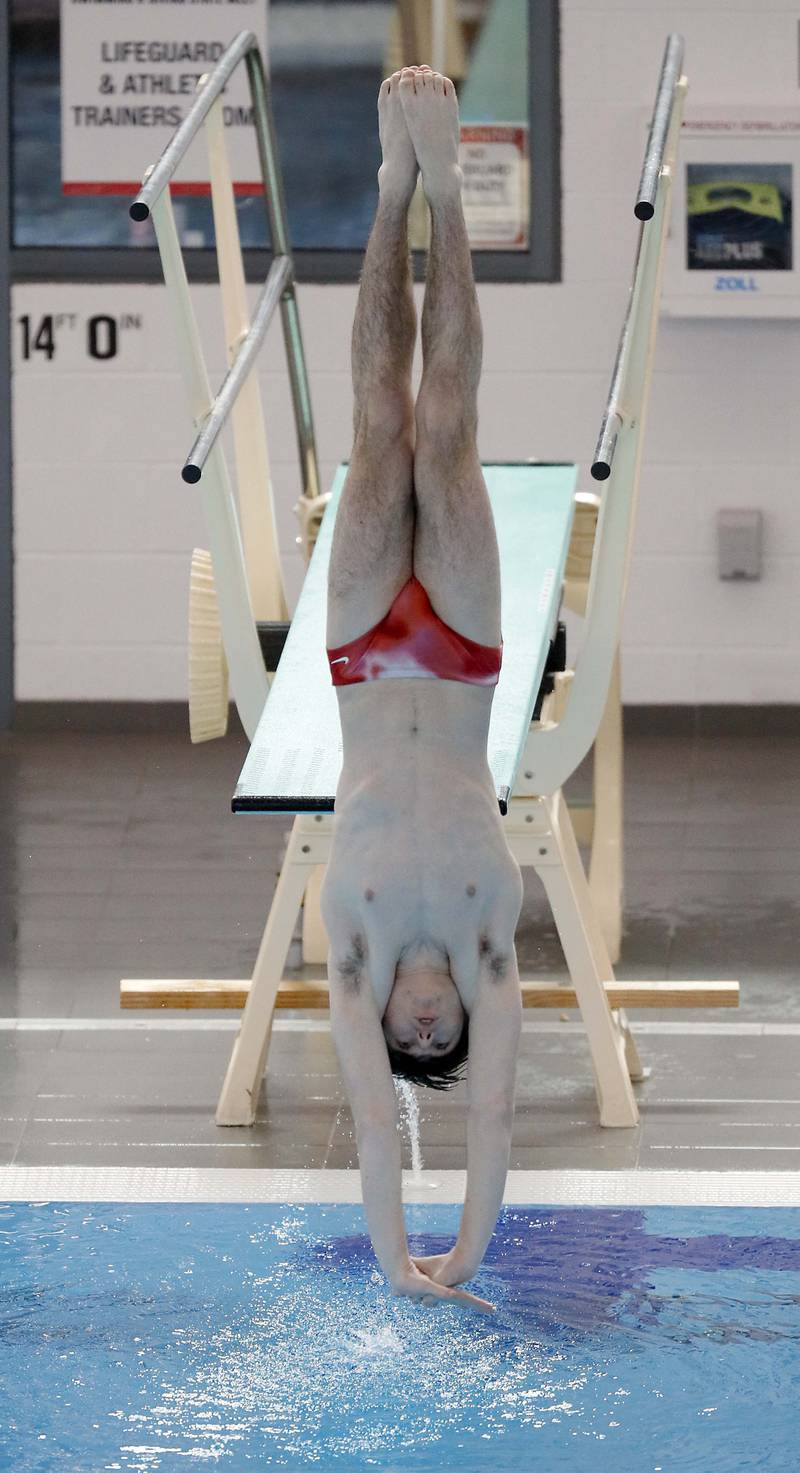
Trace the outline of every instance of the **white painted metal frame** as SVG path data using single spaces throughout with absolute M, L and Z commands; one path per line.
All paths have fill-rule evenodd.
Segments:
M 569 812 L 560 790 L 602 732 L 601 763 L 595 783 L 606 775 L 620 784 L 618 819 L 609 802 L 604 812 L 605 828 L 594 831 L 593 844 L 605 838 L 609 854 L 593 853 L 596 889 L 605 884 L 606 916 L 621 908 L 621 732 L 619 698 L 619 649 L 623 609 L 632 548 L 644 434 L 658 320 L 665 239 L 687 80 L 679 74 L 682 42 L 669 38 L 636 214 L 642 219 L 629 308 L 620 343 L 607 410 L 593 471 L 606 485 L 600 508 L 587 595 L 584 640 L 574 677 L 563 683 L 556 719 L 544 719 L 531 726 L 519 782 L 505 822 L 510 845 L 520 864 L 532 864 L 544 884 L 579 1001 L 592 1055 L 602 1125 L 635 1126 L 639 1112 L 630 1082 L 646 1077 L 625 1014 L 609 1008 L 604 985 L 615 977 L 608 946 L 584 873 Z M 652 163 L 653 137 L 662 128 L 657 170 Z M 542 844 L 525 838 L 524 823 Z M 611 859 L 611 868 L 603 874 L 604 857 Z
M 198 434 L 182 475 L 191 485 L 200 480 L 218 609 L 219 633 L 240 717 L 250 740 L 254 736 L 269 687 L 255 621 L 284 621 L 287 611 L 275 522 L 266 433 L 254 361 L 276 306 L 280 303 L 295 415 L 306 513 L 310 515 L 319 499 L 319 478 L 305 361 L 294 292 L 294 271 L 265 70 L 255 36 L 243 31 L 229 46 L 212 72 L 200 79 L 194 104 L 155 166 L 149 169 L 130 213 L 137 220 L 152 214 L 190 409 Z M 199 129 L 205 128 L 209 155 L 211 193 L 229 365 L 229 371 L 218 394 L 212 394 L 169 194 L 170 179 Z M 224 126 L 222 93 L 232 71 L 244 62 L 248 75 L 274 260 L 252 322 L 248 312 L 245 279 Z M 233 425 L 239 505 L 236 504 L 219 435 L 230 415 Z M 201 623 L 217 618 L 213 605 L 201 611 Z M 213 628 L 204 633 L 213 642 Z
M 222 445 L 218 440 L 209 456 L 200 488 L 207 534 L 211 549 L 224 648 L 239 713 L 247 735 L 253 739 L 269 689 L 251 598 L 237 508 Z M 178 343 L 182 374 L 194 423 L 202 426 L 214 403 L 169 194 L 166 190 L 154 204 L 152 211 L 167 292 L 167 298 Z
M 634 213 L 642 223 L 630 303 L 592 473 L 601 482 L 611 477 L 604 500 L 587 494 L 579 495 L 565 585 L 565 604 L 592 623 L 592 643 L 584 649 L 567 727 L 562 724 L 569 689 L 565 684 L 558 712 L 545 710 L 545 720 L 532 729 L 525 768 L 529 780 L 549 792 L 577 763 L 576 740 L 580 745 L 582 726 L 594 732 L 593 805 L 575 811 L 576 836 L 591 848 L 589 887 L 612 963 L 619 959 L 623 911 L 623 745 L 619 637 L 635 518 L 642 444 L 659 307 L 664 246 L 687 83 L 681 76 L 683 42 L 679 35 L 668 37 Z M 563 760 L 560 777 L 547 767 L 556 742 L 542 743 L 541 734 L 557 730 Z M 544 771 L 535 769 L 544 747 Z M 608 629 L 616 630 L 613 646 Z M 608 594 L 616 589 L 617 604 Z
M 629 310 L 612 387 L 612 414 L 617 423 L 612 463 L 602 478 L 607 482 L 600 509 L 587 601 L 584 641 L 564 714 L 557 723 L 544 721 L 532 727 L 527 744 L 520 795 L 556 793 L 589 751 L 603 716 L 619 647 L 623 608 L 632 548 L 642 451 L 658 319 L 663 250 L 680 125 L 687 83 L 680 77 L 652 220 L 642 224 Z
M 232 411 L 239 511 L 245 555 L 247 578 L 255 619 L 281 621 L 288 617 L 280 558 L 264 416 L 257 377 L 254 369 L 237 395 Z M 225 132 L 222 97 L 218 97 L 209 112 L 205 124 L 208 149 L 212 205 L 228 359 L 231 368 L 250 330 L 244 269 Z

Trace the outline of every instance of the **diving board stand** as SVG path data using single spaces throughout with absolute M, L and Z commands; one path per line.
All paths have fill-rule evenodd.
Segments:
M 251 740 L 271 686 L 256 623 L 285 620 L 286 604 L 278 545 L 266 433 L 256 362 L 274 315 L 281 316 L 303 491 L 297 507 L 306 546 L 323 510 L 310 393 L 295 287 L 295 272 L 272 109 L 269 78 L 256 36 L 245 29 L 230 43 L 211 72 L 199 79 L 192 104 L 155 165 L 149 167 L 128 212 L 137 223 L 152 218 L 178 351 L 181 374 L 196 437 L 180 474 L 186 485 L 199 488 L 210 551 L 195 549 L 192 560 L 189 609 L 190 731 L 193 742 L 221 736 L 227 728 L 230 685 L 245 732 Z M 187 150 L 201 134 L 207 150 L 228 370 L 216 394 L 212 390 L 171 200 L 171 182 Z M 233 182 L 225 137 L 224 92 L 238 67 L 246 70 L 272 260 L 252 316 L 249 312 Z M 235 489 L 230 476 L 221 434 L 228 422 L 232 425 L 236 468 Z
M 593 1063 L 602 1124 L 633 1125 L 639 1118 L 630 1078 L 645 1075 L 627 1024 L 609 1006 L 605 984 L 613 980 L 568 814 L 560 793 L 521 806 L 511 802 L 556 627 L 573 516 L 575 466 L 485 465 L 485 473 L 500 554 L 503 664 L 492 707 L 487 753 L 509 845 L 518 860 L 539 872 L 549 897 L 586 1026 Z M 336 513 L 347 467 L 340 467 L 273 686 L 234 795 L 235 813 L 296 813 L 294 823 L 219 1102 L 218 1124 L 252 1123 L 270 1044 L 271 1025 L 298 910 L 312 871 L 328 862 L 333 832 L 333 806 L 342 760 L 338 706 L 325 654 L 328 561 Z
M 617 983 L 593 909 L 569 814 L 561 794 L 517 798 L 519 769 L 527 754 L 531 721 L 557 621 L 574 508 L 575 466 L 488 465 L 483 467 L 499 540 L 504 660 L 492 707 L 488 755 L 509 845 L 519 863 L 534 868 L 544 883 L 570 969 L 572 988 L 522 979 L 523 1004 L 527 1008 L 580 1006 L 592 1057 L 601 1123 L 610 1126 L 634 1126 L 639 1116 L 630 1081 L 646 1077 L 623 1008 L 633 1006 L 737 1006 L 737 983 Z M 124 981 L 121 996 L 124 1007 L 244 1007 L 218 1107 L 218 1125 L 252 1124 L 267 1059 L 275 1007 L 327 1007 L 327 984 L 283 978 L 296 917 L 312 872 L 328 862 L 333 830 L 333 805 L 342 757 L 338 705 L 325 654 L 327 572 L 332 534 L 346 468 L 340 466 L 279 666 L 232 802 L 237 814 L 295 813 L 286 854 L 251 981 Z
M 608 1125 L 634 1125 L 639 1117 L 630 1079 L 644 1074 L 630 1032 L 610 1007 L 606 990 L 614 975 L 603 963 L 602 943 L 567 810 L 559 794 L 522 805 L 511 802 L 556 627 L 573 517 L 576 466 L 488 465 L 484 467 L 500 553 L 503 665 L 494 696 L 488 742 L 488 759 L 509 844 L 521 864 L 532 866 L 545 882 L 587 1030 L 595 1073 L 601 1122 Z M 296 918 L 311 872 L 328 862 L 333 831 L 333 806 L 343 756 L 338 707 L 325 652 L 328 563 L 337 507 L 348 468 L 340 467 L 320 530 L 286 644 L 233 800 L 234 811 L 241 814 L 292 812 L 296 815 L 218 1106 L 218 1124 L 252 1124 L 268 1052 L 273 1018 Z M 141 1006 L 142 987 L 133 989 Z
M 515 798 L 532 731 L 531 722 L 557 622 L 574 511 L 575 466 L 484 465 L 500 555 L 503 664 L 493 702 L 487 753 L 508 843 L 518 862 L 536 870 L 548 896 L 586 1028 L 602 1125 L 633 1126 L 639 1119 L 631 1081 L 646 1077 L 624 1010 L 610 1006 L 618 990 L 562 792 Z M 301 996 L 302 988 L 289 991 L 282 978 L 297 913 L 312 870 L 328 862 L 333 831 L 333 805 L 342 759 L 338 706 L 325 654 L 327 571 L 335 518 L 347 467 L 340 467 L 271 693 L 235 791 L 233 809 L 242 814 L 292 812 L 297 813 L 218 1106 L 218 1124 L 251 1122 L 266 1062 L 275 1007 L 282 998 Z M 526 979 L 522 985 L 527 1006 L 548 1005 L 558 990 L 539 992 Z M 639 1003 L 665 1006 L 669 982 L 646 992 L 633 992 Z M 697 988 L 686 983 L 671 996 L 697 1006 Z M 735 1005 L 735 987 L 719 988 L 715 1001 Z

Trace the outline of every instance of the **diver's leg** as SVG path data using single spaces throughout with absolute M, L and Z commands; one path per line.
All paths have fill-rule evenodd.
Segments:
M 414 410 L 411 389 L 411 371 L 416 325 L 407 237 L 407 213 L 416 182 L 417 166 L 399 98 L 399 72 L 382 83 L 378 103 L 383 162 L 379 172 L 379 204 L 365 255 L 352 335 L 352 370 L 354 394 L 354 440 L 348 473 L 337 515 L 329 566 L 327 643 L 330 647 L 348 643 L 381 619 L 412 572 Z
M 481 643 L 496 645 L 500 642 L 500 572 L 494 523 L 477 449 L 477 393 L 481 369 L 482 331 L 460 191 L 458 106 L 452 82 L 436 73 L 403 72 L 399 92 L 431 212 L 431 234 L 422 320 L 423 374 L 416 406 L 416 441 L 413 472 L 416 503 L 416 522 L 413 554 L 414 572 L 426 588 L 437 613 L 456 630 Z

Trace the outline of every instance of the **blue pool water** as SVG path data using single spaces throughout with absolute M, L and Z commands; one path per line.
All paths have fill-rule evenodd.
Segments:
M 800 1375 L 800 1213 L 791 1209 L 506 1207 L 475 1288 L 499 1306 L 492 1319 L 450 1308 L 426 1309 L 392 1297 L 376 1273 L 359 1206 L 47 1203 L 0 1204 L 0 1468 L 30 1473 L 190 1469 L 381 1470 L 392 1473 L 430 1473 L 442 1467 L 477 1473 L 537 1469 L 544 1473 L 738 1473 L 743 1470 L 789 1473 L 797 1467 Z M 441 1251 L 458 1226 L 458 1207 L 426 1205 L 407 1209 L 413 1251 Z

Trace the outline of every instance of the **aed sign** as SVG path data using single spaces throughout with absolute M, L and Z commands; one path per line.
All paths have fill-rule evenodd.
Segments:
M 703 109 L 687 113 L 683 123 L 673 198 L 664 284 L 664 311 L 680 316 L 800 316 L 800 283 L 795 198 L 800 178 L 800 110 L 747 107 L 735 111 Z
M 74 195 L 129 194 L 137 192 L 146 169 L 156 161 L 193 102 L 198 79 L 212 69 L 230 42 L 243 30 L 254 31 L 266 56 L 267 0 L 165 0 L 60 0 L 61 30 L 61 133 L 63 193 Z M 223 105 L 233 177 L 238 194 L 261 192 L 260 174 L 245 65 L 239 65 L 224 94 Z M 172 188 L 176 194 L 208 193 L 208 172 L 202 129 L 178 169 Z

